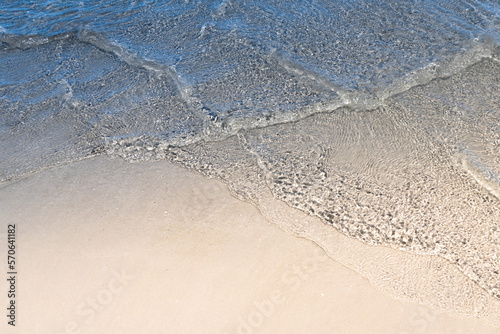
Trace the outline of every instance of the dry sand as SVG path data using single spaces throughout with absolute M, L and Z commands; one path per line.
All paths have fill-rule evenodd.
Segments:
M 313 242 L 286 233 L 270 222 L 253 205 L 236 200 L 222 183 L 204 178 L 165 162 L 131 164 L 102 157 L 55 168 L 0 188 L 0 245 L 3 273 L 7 272 L 7 224 L 15 224 L 17 250 L 16 327 L 7 325 L 8 318 L 4 315 L 0 328 L 1 333 L 319 333 L 387 333 L 391 334 L 442 333 L 500 333 L 498 328 L 489 327 L 483 319 L 449 315 L 418 304 L 392 299 L 377 289 L 365 278 L 331 258 Z M 0 286 L 1 303 L 6 314 L 8 284 L 5 279 Z M 343 252 L 344 260 L 362 253 L 347 249 Z

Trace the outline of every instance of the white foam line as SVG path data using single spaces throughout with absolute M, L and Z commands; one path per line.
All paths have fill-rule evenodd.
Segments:
M 492 174 L 494 172 L 489 171 L 486 166 L 479 162 L 477 157 L 474 159 L 474 154 L 465 152 L 468 157 L 474 160 L 473 161 L 462 157 L 462 168 L 481 186 L 486 189 L 489 193 L 495 197 L 500 200 L 500 184 L 498 181 L 498 177 Z M 487 174 L 491 174 L 488 178 Z
M 298 63 L 292 61 L 285 58 L 275 50 L 273 50 L 270 55 L 270 58 L 276 61 L 278 65 L 285 69 L 288 72 L 294 75 L 305 78 L 315 83 L 322 88 L 336 93 L 342 95 L 346 93 L 345 90 L 336 84 L 319 73 L 308 69 Z
M 85 42 L 89 43 L 102 50 L 108 52 L 115 54 L 119 59 L 132 66 L 137 67 L 142 67 L 148 71 L 157 73 L 161 75 L 165 74 L 172 80 L 178 91 L 181 97 L 190 108 L 197 100 L 191 95 L 191 88 L 176 71 L 175 67 L 162 64 L 160 64 L 152 60 L 143 59 L 138 55 L 130 51 L 118 44 L 110 41 L 93 32 L 85 31 L 81 31 L 79 34 L 79 39 Z

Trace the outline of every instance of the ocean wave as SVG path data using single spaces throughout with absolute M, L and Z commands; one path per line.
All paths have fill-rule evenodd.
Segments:
M 17 50 L 24 51 L 27 57 L 40 57 L 47 52 L 64 47 L 71 50 L 95 48 L 101 52 L 98 56 L 84 52 L 85 59 L 73 59 L 76 66 L 72 65 L 56 78 L 46 77 L 45 71 L 51 71 L 50 67 L 30 70 L 39 73 L 45 86 L 52 85 L 51 81 L 65 82 L 63 92 L 69 87 L 74 105 L 84 106 L 95 103 L 96 91 L 89 88 L 89 83 L 63 79 L 65 75 L 73 75 L 75 69 L 82 66 L 92 68 L 85 77 L 93 77 L 92 82 L 99 82 L 98 87 L 110 87 L 104 95 L 110 97 L 120 90 L 122 95 L 133 101 L 112 106 L 105 104 L 93 106 L 92 131 L 99 132 L 96 141 L 103 141 L 111 152 L 121 145 L 128 148 L 143 145 L 159 147 L 189 145 L 199 141 L 223 140 L 241 131 L 297 121 L 318 113 L 332 112 L 341 108 L 349 108 L 353 110 L 374 110 L 383 106 L 387 99 L 421 85 L 455 75 L 486 59 L 499 60 L 499 48 L 493 39 L 484 37 L 472 40 L 461 52 L 440 62 L 434 62 L 409 72 L 389 85 L 376 87 L 372 90 L 360 89 L 346 89 L 332 81 L 321 73 L 309 69 L 306 65 L 289 59 L 286 54 L 276 49 L 253 44 L 250 48 L 255 58 L 251 82 L 230 84 L 238 72 L 228 78 L 223 72 L 218 79 L 193 84 L 172 65 L 146 58 L 98 32 L 83 30 L 78 32 L 47 36 L 21 36 L 9 34 L 0 34 L 0 41 L 9 46 L 4 51 L 4 56 Z M 167 93 L 158 93 L 157 98 L 161 100 L 175 98 L 175 105 L 164 102 L 159 103 L 154 114 L 144 111 L 135 115 L 125 111 L 114 111 L 124 108 L 132 109 L 145 108 L 144 103 L 132 102 L 148 98 L 146 90 L 155 90 L 165 85 L 170 86 Z M 116 81 L 108 82 L 115 76 L 103 77 L 102 66 L 110 71 L 126 71 L 129 77 L 143 76 L 141 83 L 117 87 Z M 53 92 L 30 103 L 46 104 L 45 99 L 60 95 L 61 102 L 68 101 L 67 93 L 59 94 L 61 85 L 56 84 Z M 6 80 L 9 76 L 4 76 L 3 93 L 4 98 L 11 96 L 11 89 L 18 91 L 22 86 Z M 170 120 L 159 125 L 157 114 L 162 108 Z M 219 104 L 219 94 L 229 95 L 224 104 Z M 185 117 L 188 111 L 190 121 L 180 123 L 174 120 Z M 111 57 L 106 65 L 97 65 L 103 57 Z M 32 101 L 25 94 L 13 101 Z M 11 124 L 17 121 L 7 120 L 3 124 Z M 114 124 L 120 124 L 120 128 L 113 128 Z M 30 49 L 36 56 L 28 55 Z M 90 74 L 93 70 L 97 71 L 95 76 Z M 90 108 L 81 108 L 82 113 Z M 58 61 L 56 56 L 52 64 Z

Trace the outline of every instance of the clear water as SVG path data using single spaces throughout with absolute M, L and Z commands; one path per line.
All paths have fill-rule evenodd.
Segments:
M 370 1 L 185 1 L 2 1 L 0 9 L 0 179 L 5 182 L 59 164 L 101 154 L 123 157 L 131 161 L 169 159 L 211 177 L 223 179 L 237 196 L 258 204 L 262 189 L 270 189 L 276 198 L 318 217 L 340 231 L 370 244 L 382 244 L 408 251 L 445 257 L 495 298 L 500 298 L 500 3 L 496 1 Z

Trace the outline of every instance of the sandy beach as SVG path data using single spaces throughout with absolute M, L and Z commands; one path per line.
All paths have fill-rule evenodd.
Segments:
M 16 327 L 8 325 L 6 316 L 0 325 L 2 333 L 297 333 L 379 333 L 402 334 L 433 333 L 500 333 L 500 329 L 490 326 L 499 315 L 491 314 L 499 304 L 491 304 L 483 310 L 482 318 L 458 316 L 415 303 L 389 298 L 388 289 L 374 287 L 369 280 L 342 264 L 349 258 L 354 267 L 357 259 L 364 252 L 358 241 L 346 246 L 337 261 L 328 256 L 326 251 L 311 241 L 284 231 L 264 217 L 254 206 L 234 198 L 221 182 L 207 179 L 166 162 L 132 163 L 100 157 L 55 168 L 3 186 L 0 190 L 0 209 L 2 226 L 0 244 L 7 254 L 7 225 L 16 224 Z M 4 279 L 1 286 L 4 314 L 7 301 L 8 282 Z M 370 270 L 370 266 L 359 266 L 359 272 Z M 3 273 L 8 272 L 6 261 L 2 261 Z M 275 220 L 291 218 L 276 216 Z

